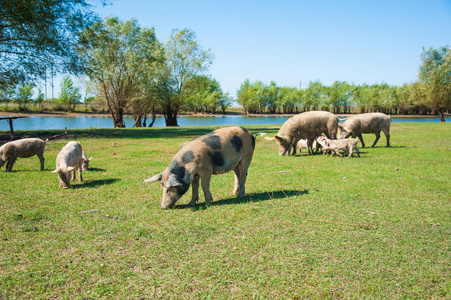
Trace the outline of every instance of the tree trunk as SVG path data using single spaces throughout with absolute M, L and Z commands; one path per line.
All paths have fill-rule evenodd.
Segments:
M 140 128 L 138 127 L 142 127 L 141 123 L 142 119 L 142 115 L 140 113 L 139 115 L 135 115 L 134 118 L 134 122 L 135 120 L 133 127 Z
M 446 122 L 444 115 L 444 112 L 440 109 L 436 111 L 438 112 L 440 118 L 440 122 L 444 123 L 445 122 Z
M 176 127 L 178 126 L 177 119 L 177 114 L 175 113 L 176 114 L 171 115 L 173 114 L 165 116 L 165 120 L 167 128 L 168 127 Z
M 178 126 L 177 119 L 177 111 L 174 111 L 170 105 L 166 105 L 164 109 L 164 114 L 165 122 L 167 127 L 171 127 Z
M 149 123 L 149 127 L 152 127 L 156 119 L 155 108 L 154 104 L 152 107 L 152 120 L 150 124 Z
M 152 120 L 148 127 L 152 127 L 155 122 L 156 118 L 156 115 L 154 114 L 152 114 Z
M 124 115 L 123 109 L 118 109 L 118 111 L 114 114 L 113 112 L 112 114 L 114 126 L 114 128 L 125 128 L 125 125 L 123 119 L 123 113 Z

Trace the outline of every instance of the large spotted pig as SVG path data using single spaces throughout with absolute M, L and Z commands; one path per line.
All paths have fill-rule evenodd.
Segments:
M 368 113 L 364 114 L 361 114 L 350 117 L 342 124 L 339 125 L 339 139 L 344 139 L 352 136 L 353 138 L 358 137 L 362 143 L 362 147 L 366 147 L 363 140 L 362 133 L 373 133 L 377 136 L 372 146 L 373 148 L 378 141 L 380 137 L 380 132 L 383 131 L 386 137 L 386 146 L 389 147 L 391 142 L 389 142 L 390 136 L 389 132 L 390 130 L 391 118 L 385 114 L 381 113 Z
M 268 140 L 275 140 L 279 146 L 279 155 L 289 155 L 292 147 L 293 149 L 293 155 L 296 154 L 296 145 L 300 139 L 307 139 L 309 145 L 313 145 L 314 137 L 318 135 L 325 134 L 330 139 L 336 139 L 338 124 L 338 119 L 333 113 L 322 111 L 310 111 L 299 114 L 288 119 L 282 126 L 274 138 L 264 138 Z
M 188 142 L 183 145 L 164 172 L 158 174 L 146 180 L 146 182 L 157 181 L 161 181 L 163 188 L 163 198 L 161 204 L 161 208 L 171 208 L 188 190 L 191 183 L 192 187 L 192 196 L 190 205 L 194 205 L 198 199 L 199 180 L 201 180 L 201 184 L 204 194 L 206 203 L 210 204 L 213 199 L 210 190 L 210 180 L 212 175 L 224 173 L 234 170 L 235 176 L 235 185 L 233 191 L 240 198 L 244 196 L 245 192 L 245 184 L 248 168 L 251 162 L 255 146 L 255 137 L 245 129 L 240 127 L 230 127 L 219 129 Z

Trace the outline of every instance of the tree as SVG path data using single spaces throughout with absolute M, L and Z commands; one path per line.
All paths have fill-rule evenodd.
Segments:
M 162 47 L 157 39 L 153 28 L 148 29 L 140 28 L 135 20 L 123 22 L 117 18 L 113 17 L 97 22 L 83 32 L 79 52 L 85 61 L 87 74 L 96 84 L 98 93 L 105 100 L 112 115 L 114 127 L 125 127 L 123 120 L 124 113 L 134 100 L 141 97 L 144 91 L 154 91 L 148 86 L 156 84 L 160 65 L 163 61 L 163 54 Z M 141 111 L 133 111 L 139 115 Z M 134 108 L 144 107 L 138 105 Z M 146 99 L 153 99 L 151 96 Z
M 332 108 L 334 113 L 340 113 L 342 108 L 342 113 L 347 113 L 349 108 L 351 97 L 352 99 L 352 89 L 350 85 L 345 81 L 335 81 L 332 86 L 326 88 L 325 86 L 324 91 L 327 95 L 327 101 L 325 101 L 324 105 Z
M 74 86 L 73 82 L 70 76 L 65 76 L 61 84 L 61 90 L 59 98 L 59 100 L 64 106 L 66 111 L 74 111 L 77 103 L 79 103 L 81 98 L 81 95 L 79 91 L 79 88 Z
M 19 106 L 19 111 L 26 111 L 27 109 L 28 104 L 32 102 L 32 97 L 33 93 L 34 83 L 30 81 L 27 81 L 20 84 L 16 87 L 16 93 L 15 101 Z
M 1 0 L 0 5 L 0 85 L 11 84 L 16 84 L 27 79 L 32 79 L 36 77 L 45 78 L 46 74 L 46 68 L 52 63 L 56 71 L 79 72 L 81 68 L 80 62 L 74 50 L 78 40 L 78 34 L 91 24 L 97 18 L 91 10 L 91 5 L 84 0 L 54 0 L 50 1 L 34 0 Z
M 223 114 L 226 114 L 226 111 L 228 107 L 232 104 L 233 98 L 229 95 L 228 91 L 227 93 L 223 93 L 219 100 L 219 102 L 218 106 L 220 107 Z
M 237 102 L 243 107 L 245 114 L 251 113 L 255 113 L 257 111 L 258 105 L 256 98 L 257 98 L 255 85 L 250 82 L 248 78 L 240 85 L 240 89 L 237 92 L 237 98 L 238 96 Z
M 166 65 L 159 71 L 159 83 L 158 92 L 160 96 L 158 100 L 164 115 L 166 126 L 178 126 L 177 119 L 178 112 L 186 104 L 187 98 L 188 82 L 196 76 L 206 72 L 212 61 L 213 57 L 209 50 L 204 51 L 198 41 L 194 32 L 188 29 L 179 30 L 174 28 L 168 41 L 165 46 L 165 53 Z
M 309 108 L 312 108 L 312 110 L 316 110 L 321 106 L 321 102 L 322 102 L 325 95 L 324 91 L 325 89 L 324 87 L 320 81 L 312 81 L 314 82 L 309 82 L 309 84 L 304 93 L 304 110 L 309 110 Z
M 279 88 L 274 81 L 271 81 L 270 85 L 265 87 L 266 100 L 266 104 L 268 108 L 270 113 L 275 113 L 277 109 L 278 105 L 279 95 Z
M 285 113 L 294 113 L 298 103 L 299 103 L 300 98 L 299 100 L 300 93 L 299 95 L 297 88 L 293 87 L 280 87 L 279 90 L 279 102 L 278 102 L 282 107 L 282 112 Z
M 441 122 L 445 122 L 444 112 L 451 107 L 451 52 L 448 46 L 437 49 L 431 47 L 427 50 L 424 49 L 421 55 L 422 63 L 420 67 L 419 76 L 420 81 L 425 85 L 425 91 L 426 101 L 429 106 L 437 111 Z

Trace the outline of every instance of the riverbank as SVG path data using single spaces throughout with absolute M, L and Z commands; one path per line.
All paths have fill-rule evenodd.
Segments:
M 30 112 L 0 111 L 0 116 L 23 117 L 75 117 L 79 116 L 102 117 L 109 117 L 112 115 L 108 113 L 80 112 L 62 112 L 58 111 L 40 112 Z M 226 114 L 219 114 L 221 113 L 214 114 L 190 113 L 188 112 L 180 113 L 179 116 L 207 117 L 220 116 L 247 116 L 252 117 L 275 116 L 293 116 L 297 114 L 244 114 L 244 112 L 226 112 Z M 400 118 L 439 118 L 439 115 L 391 115 Z M 345 117 L 350 116 L 355 114 L 335 114 L 340 117 Z M 445 114 L 445 118 L 451 117 L 451 114 Z M 158 117 L 164 116 L 161 114 L 157 114 Z M 132 117 L 132 115 L 126 115 L 124 116 Z M 151 118 L 150 114 L 147 119 Z

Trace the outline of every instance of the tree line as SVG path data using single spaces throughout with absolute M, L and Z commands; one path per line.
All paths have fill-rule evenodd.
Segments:
M 247 78 L 241 85 L 237 93 L 237 101 L 243 108 L 246 114 L 268 114 L 281 113 L 288 114 L 299 113 L 312 110 L 319 110 L 330 111 L 336 114 L 342 114 L 376 112 L 382 112 L 388 114 L 418 115 L 431 114 L 442 114 L 447 111 L 446 102 L 442 109 L 427 98 L 427 86 L 423 83 L 419 82 L 397 86 L 392 86 L 387 84 L 361 85 L 351 84 L 345 81 L 336 81 L 330 86 L 324 85 L 319 81 L 311 81 L 306 88 L 296 87 L 278 86 L 273 80 L 269 85 L 259 81 L 252 82 Z
M 241 105 L 246 113 L 296 113 L 309 110 L 327 110 L 339 113 L 379 111 L 392 114 L 413 114 L 438 113 L 444 122 L 443 116 L 451 106 L 451 53 L 448 46 L 437 49 L 423 49 L 421 66 L 417 82 L 398 87 L 385 84 L 367 85 L 356 85 L 343 81 L 336 81 L 330 86 L 325 86 L 319 81 L 310 82 L 306 88 L 278 86 L 274 81 L 268 84 L 259 81 L 253 82 L 247 79 L 241 84 L 235 100 L 222 90 L 220 83 L 207 73 L 214 57 L 210 50 L 204 50 L 193 31 L 186 29 L 174 29 L 167 42 L 160 42 L 156 37 L 154 28 L 142 28 L 136 20 L 122 21 L 115 17 L 101 19 L 93 13 L 91 4 L 84 0 L 57 0 L 51 1 L 29 0 L 0 1 L 0 99 L 14 98 L 21 110 L 26 110 L 28 104 L 32 102 L 32 89 L 36 86 L 35 81 L 47 81 L 49 74 L 61 73 L 89 77 L 87 90 L 93 97 L 85 95 L 83 103 L 101 106 L 111 113 L 115 127 L 124 127 L 123 115 L 133 114 L 136 127 L 147 126 L 147 116 L 152 116 L 151 126 L 157 114 L 163 114 L 167 126 L 178 126 L 177 117 L 181 110 L 206 113 L 224 112 L 235 101 Z M 63 110 L 73 110 L 82 97 L 70 78 L 64 77 L 59 98 L 51 100 Z M 40 89 L 34 103 L 42 106 L 46 102 Z

